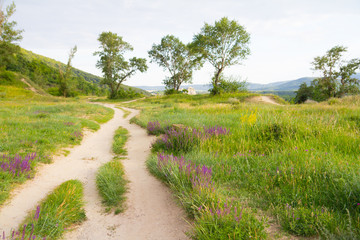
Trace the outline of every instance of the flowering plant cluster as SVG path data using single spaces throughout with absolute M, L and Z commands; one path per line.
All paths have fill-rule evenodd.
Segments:
M 35 160 L 36 156 L 36 153 L 33 153 L 29 154 L 24 157 L 18 156 L 20 155 L 11 156 L 4 154 L 0 163 L 0 167 L 1 171 L 6 172 L 12 173 L 14 177 L 15 176 L 18 176 L 22 174 L 29 174 L 31 171 L 31 162 Z

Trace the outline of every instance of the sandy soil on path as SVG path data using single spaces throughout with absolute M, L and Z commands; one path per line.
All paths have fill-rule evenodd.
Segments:
M 122 111 L 107 105 L 115 110 L 114 118 L 107 123 L 102 125 L 100 130 L 85 137 L 81 145 L 74 147 L 68 156 L 55 159 L 53 164 L 42 166 L 34 179 L 28 181 L 19 188 L 13 192 L 11 200 L 0 209 L 0 231 L 9 232 L 11 228 L 16 228 L 23 220 L 27 212 L 33 209 L 46 195 L 63 182 L 70 179 L 78 179 L 84 183 L 85 205 L 87 220 L 71 232 L 65 234 L 64 239 L 150 239 L 158 240 L 165 239 L 187 239 L 184 232 L 190 229 L 184 219 L 185 215 L 182 209 L 178 207 L 167 187 L 149 174 L 144 163 L 150 151 L 150 145 L 154 138 L 147 135 L 145 130 L 135 125 L 129 124 L 129 119 L 139 112 L 129 109 L 132 112 L 126 119 L 122 118 Z M 105 214 L 95 183 L 96 170 L 104 163 L 110 161 L 113 157 L 111 150 L 114 132 L 120 125 L 129 130 L 130 137 L 127 143 L 128 155 L 127 160 L 123 160 L 126 175 L 129 181 L 129 191 L 127 195 L 127 208 L 125 212 L 119 215 Z
M 258 96 L 256 97 L 251 98 L 251 101 L 258 102 L 263 102 L 275 105 L 284 106 L 276 102 L 271 98 L 267 96 Z
M 37 93 L 39 92 L 30 84 L 23 78 L 20 80 L 27 85 L 32 92 Z

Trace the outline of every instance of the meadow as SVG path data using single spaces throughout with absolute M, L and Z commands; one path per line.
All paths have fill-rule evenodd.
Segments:
M 330 239 L 360 239 L 360 181 L 359 177 L 360 129 L 360 97 L 356 96 L 330 100 L 319 104 L 278 106 L 248 102 L 248 98 L 252 94 L 244 93 L 232 95 L 223 95 L 218 97 L 181 95 L 149 98 L 126 104 L 126 106 L 142 109 L 141 115 L 131 120 L 148 130 L 149 134 L 162 134 L 153 146 L 153 155 L 148 161 L 148 167 L 151 172 L 169 185 L 194 222 L 193 231 L 190 235 L 193 239 L 254 239 L 277 238 L 278 234 L 269 230 L 275 221 L 286 234 L 297 236 Z
M 13 86 L 0 86 L 0 180 L 0 205 L 8 198 L 10 190 L 17 184 L 24 182 L 27 179 L 34 177 L 38 163 L 51 163 L 53 155 L 66 153 L 66 151 L 60 150 L 80 143 L 85 131 L 95 131 L 100 128 L 100 124 L 106 122 L 112 118 L 113 114 L 113 110 L 94 104 L 88 104 L 82 101 L 74 99 L 70 100 L 65 100 L 49 96 L 41 96 L 27 90 Z

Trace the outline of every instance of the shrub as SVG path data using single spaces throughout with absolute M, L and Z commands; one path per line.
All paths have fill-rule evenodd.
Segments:
M 151 135 L 159 135 L 163 133 L 164 133 L 164 129 L 161 126 L 160 122 L 159 121 L 156 121 L 152 122 L 148 122 L 147 127 L 147 133 Z
M 223 93 L 229 93 L 242 92 L 246 92 L 247 90 L 247 85 L 246 81 L 242 81 L 242 80 L 236 77 L 231 76 L 229 77 L 225 77 L 221 76 L 220 79 L 220 83 L 217 85 L 213 85 L 213 88 L 208 91 L 213 95 L 215 95 Z
M 186 128 L 175 129 L 171 129 L 167 130 L 164 136 L 163 136 L 159 139 L 153 144 L 153 148 L 155 151 L 161 149 L 168 151 L 177 152 L 187 152 L 191 150 L 195 146 L 199 144 L 198 131 L 197 133 L 196 129 L 192 130 L 190 128 L 186 127 Z
M 115 100 L 116 99 L 123 99 L 132 98 L 143 97 L 143 94 L 137 92 L 131 88 L 127 89 L 126 89 L 122 87 L 121 87 L 117 93 L 116 94 Z
M 152 146 L 154 151 L 164 150 L 165 151 L 178 153 L 179 152 L 187 152 L 191 151 L 194 147 L 199 145 L 200 141 L 205 140 L 214 136 L 216 137 L 220 135 L 225 135 L 230 132 L 225 128 L 220 126 L 208 127 L 204 127 L 200 130 L 196 129 L 192 129 L 188 127 L 179 127 L 177 128 L 173 127 L 165 131 L 165 135 L 158 139 Z

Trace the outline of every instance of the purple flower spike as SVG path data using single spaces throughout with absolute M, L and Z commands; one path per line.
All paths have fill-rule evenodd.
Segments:
M 40 205 L 38 205 L 36 211 L 34 218 L 36 220 L 40 219 L 39 218 L 40 210 Z

